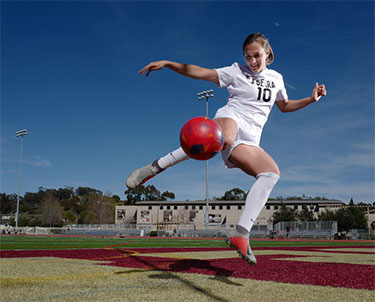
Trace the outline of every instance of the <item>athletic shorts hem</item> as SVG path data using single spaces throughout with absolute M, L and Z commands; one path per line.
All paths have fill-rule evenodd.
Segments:
M 245 145 L 257 147 L 262 148 L 257 143 L 250 141 L 238 140 L 234 142 L 231 147 L 223 151 L 222 152 L 222 157 L 225 164 L 226 168 L 230 169 L 231 168 L 238 168 L 235 164 L 230 161 L 229 158 L 233 150 L 238 146 L 242 144 Z

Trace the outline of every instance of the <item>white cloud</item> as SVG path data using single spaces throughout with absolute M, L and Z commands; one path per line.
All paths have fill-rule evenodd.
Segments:
M 285 81 L 286 82 L 284 82 L 286 87 L 289 88 L 291 88 L 293 90 L 297 90 L 297 88 Z
M 30 159 L 25 159 L 24 162 L 27 165 L 38 167 L 46 168 L 47 167 L 52 167 L 50 160 L 46 159 L 42 159 L 42 158 L 38 156 L 34 156 Z
M 284 82 L 286 87 L 294 90 L 297 90 L 297 88 L 293 86 L 294 85 L 287 83 L 289 82 Z
M 357 155 L 348 154 L 350 155 L 334 158 L 336 157 L 330 157 L 326 158 L 322 157 L 320 161 L 318 160 L 303 165 L 289 166 L 282 173 L 282 179 L 291 182 L 311 182 L 324 184 L 329 183 L 338 179 L 342 176 L 347 175 L 349 170 L 351 171 L 354 169 L 358 171 L 362 169 L 374 168 L 373 156 L 367 154 Z

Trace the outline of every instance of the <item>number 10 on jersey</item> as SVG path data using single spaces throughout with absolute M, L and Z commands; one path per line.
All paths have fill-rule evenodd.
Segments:
M 257 99 L 259 100 L 263 100 L 265 102 L 269 102 L 271 99 L 272 91 L 268 88 L 266 88 L 258 87 L 258 95 Z

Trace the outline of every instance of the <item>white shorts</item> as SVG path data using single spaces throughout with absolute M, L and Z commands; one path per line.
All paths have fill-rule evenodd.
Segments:
M 234 168 L 237 166 L 228 160 L 231 153 L 238 145 L 243 144 L 259 147 L 260 140 L 262 132 L 261 128 L 255 124 L 251 116 L 245 116 L 225 106 L 217 110 L 215 118 L 230 118 L 236 121 L 238 129 L 237 136 L 233 144 L 228 148 L 222 152 L 222 157 L 224 161 L 227 168 Z

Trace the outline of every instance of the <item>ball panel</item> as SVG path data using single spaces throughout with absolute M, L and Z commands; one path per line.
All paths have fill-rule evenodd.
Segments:
M 203 145 L 201 144 L 197 145 L 194 145 L 189 149 L 189 153 L 192 155 L 198 155 L 205 152 L 205 149 Z

